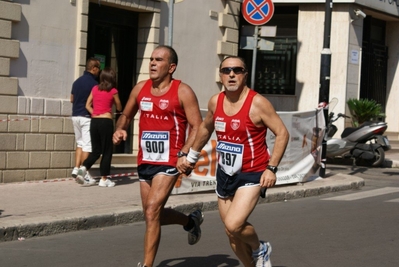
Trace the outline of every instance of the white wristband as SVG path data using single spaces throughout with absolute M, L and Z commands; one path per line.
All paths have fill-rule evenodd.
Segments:
M 196 151 L 195 151 L 190 148 L 188 155 L 186 157 L 187 161 L 189 161 L 189 162 L 194 164 L 197 163 L 198 160 L 200 156 L 200 152 Z

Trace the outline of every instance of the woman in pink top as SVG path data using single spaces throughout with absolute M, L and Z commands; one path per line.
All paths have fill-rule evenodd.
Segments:
M 112 187 L 116 184 L 109 179 L 113 148 L 113 144 L 112 139 L 114 128 L 112 113 L 112 106 L 115 104 L 117 112 L 121 111 L 122 107 L 116 87 L 116 72 L 111 68 L 104 68 L 101 72 L 99 85 L 94 86 L 91 93 L 88 98 L 86 104 L 86 108 L 91 115 L 92 121 L 91 119 L 90 131 L 92 146 L 92 151 L 79 169 L 77 178 L 77 182 L 81 184 L 94 185 L 96 181 L 90 180 L 85 181 L 85 174 L 102 154 L 100 165 L 100 170 L 101 178 L 99 182 L 99 186 L 104 187 Z

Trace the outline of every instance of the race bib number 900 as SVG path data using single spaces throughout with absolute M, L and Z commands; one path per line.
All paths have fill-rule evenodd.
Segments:
M 242 166 L 243 156 L 243 146 L 242 144 L 238 144 L 226 142 L 223 142 L 219 141 L 217 145 L 216 151 L 219 153 L 219 158 L 218 163 L 221 167 L 224 172 L 229 175 L 233 175 L 241 170 Z
M 147 161 L 158 162 L 169 162 L 169 147 L 170 149 L 169 140 L 169 132 L 143 131 L 141 138 L 141 147 L 143 156 L 143 160 Z

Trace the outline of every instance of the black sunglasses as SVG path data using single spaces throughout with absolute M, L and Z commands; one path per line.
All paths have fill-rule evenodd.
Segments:
M 234 73 L 235 74 L 242 74 L 246 72 L 245 68 L 241 67 L 225 67 L 220 69 L 220 73 L 225 74 L 230 74 L 232 70 Z

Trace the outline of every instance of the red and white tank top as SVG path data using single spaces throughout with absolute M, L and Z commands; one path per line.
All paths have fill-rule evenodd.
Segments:
M 270 158 L 267 148 L 266 139 L 267 127 L 258 127 L 254 125 L 249 116 L 249 113 L 253 98 L 257 94 L 254 90 L 250 90 L 239 112 L 232 116 L 225 115 L 223 104 L 225 96 L 225 92 L 221 92 L 218 97 L 216 109 L 214 115 L 214 123 L 217 139 L 218 164 L 225 173 L 231 176 L 240 172 L 257 172 L 264 171 Z
M 178 88 L 181 82 L 180 80 L 172 80 L 170 88 L 163 96 L 155 96 L 151 93 L 152 81 L 148 80 L 144 85 L 139 94 L 137 100 L 139 107 L 140 114 L 139 123 L 139 141 L 138 164 L 144 163 L 158 165 L 168 165 L 175 166 L 177 162 L 177 153 L 183 146 L 185 142 L 186 136 L 187 119 L 183 108 L 181 107 L 178 96 Z

